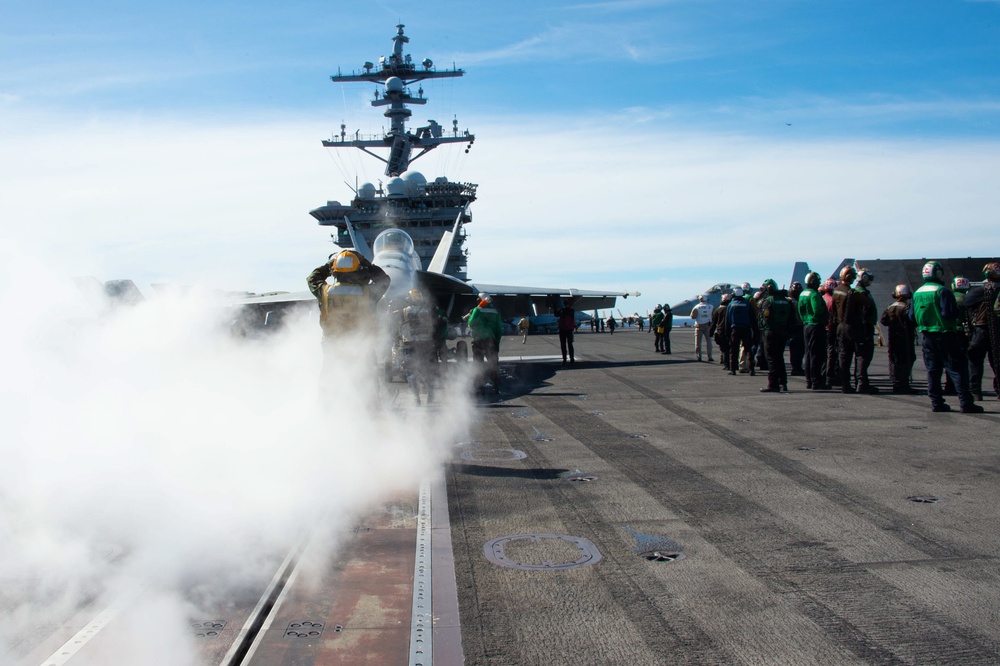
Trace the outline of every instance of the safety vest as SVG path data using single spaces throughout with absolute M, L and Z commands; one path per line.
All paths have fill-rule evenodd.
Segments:
M 776 332 L 787 332 L 791 325 L 793 320 L 792 303 L 787 299 L 780 296 L 770 296 L 766 299 L 762 310 L 766 316 L 762 318 L 765 330 Z
M 411 305 L 403 309 L 403 321 L 401 329 L 401 334 L 404 342 L 426 342 L 432 340 L 434 321 L 432 313 L 426 305 Z
M 707 303 L 700 303 L 692 309 L 691 316 L 699 325 L 705 325 L 711 323 L 711 315 L 713 308 L 713 306 Z
M 499 313 L 495 308 L 487 306 L 483 307 L 476 306 L 470 315 L 468 322 L 472 336 L 474 340 L 493 339 L 498 339 L 502 330 L 502 324 Z
M 929 282 L 918 288 L 913 297 L 914 316 L 918 330 L 925 332 L 940 333 L 958 330 L 953 322 L 949 322 L 944 319 L 940 306 L 940 291 L 945 288 L 939 284 Z
M 325 336 L 332 336 L 367 330 L 373 327 L 375 321 L 373 304 L 370 297 L 368 285 L 345 284 L 339 283 L 323 285 L 320 300 L 320 323 Z
M 818 325 L 825 324 L 828 319 L 828 313 L 825 302 L 820 294 L 815 290 L 807 288 L 800 295 L 798 302 L 798 314 L 804 325 Z

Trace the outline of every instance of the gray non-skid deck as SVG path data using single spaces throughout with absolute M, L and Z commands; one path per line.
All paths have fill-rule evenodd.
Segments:
M 653 354 L 650 334 L 622 328 L 613 335 L 584 332 L 575 336 L 579 362 L 568 368 L 536 358 L 558 354 L 558 336 L 505 337 L 501 356 L 524 356 L 524 360 L 503 365 L 506 384 L 500 400 L 482 403 L 483 418 L 471 441 L 458 445 L 448 472 L 448 492 L 465 657 L 467 664 L 858 664 L 994 664 L 1000 662 L 1000 482 L 1000 402 L 989 392 L 984 415 L 932 414 L 926 396 L 858 395 L 806 391 L 801 377 L 789 378 L 789 394 L 760 394 L 765 377 L 728 376 L 717 363 L 695 362 L 691 329 L 674 329 L 672 356 Z M 886 387 L 884 350 L 879 349 L 873 367 L 875 383 Z

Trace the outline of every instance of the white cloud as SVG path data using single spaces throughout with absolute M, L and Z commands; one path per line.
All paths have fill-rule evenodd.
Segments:
M 429 176 L 444 175 L 481 184 L 470 233 L 470 277 L 483 282 L 637 289 L 648 295 L 629 308 L 682 299 L 719 280 L 788 279 L 793 261 L 806 260 L 823 273 L 845 257 L 967 256 L 983 253 L 982 241 L 995 237 L 1000 206 L 993 175 L 1000 172 L 1000 142 L 978 140 L 896 140 L 780 139 L 677 130 L 665 121 L 632 122 L 624 116 L 600 125 L 536 118 L 531 121 L 474 119 L 478 141 L 469 156 L 458 149 L 439 149 L 415 165 Z M 0 147 L 0 208 L 4 235 L 28 238 L 60 259 L 72 274 L 92 273 L 101 279 L 132 277 L 139 282 L 170 281 L 249 290 L 301 289 L 305 275 L 329 253 L 328 234 L 306 214 L 329 199 L 349 200 L 355 156 L 327 153 L 317 144 L 326 129 L 313 123 L 222 126 L 200 121 L 188 125 L 151 121 L 147 123 L 106 123 L 70 132 L 37 125 Z M 367 159 L 360 181 L 378 179 L 381 165 Z

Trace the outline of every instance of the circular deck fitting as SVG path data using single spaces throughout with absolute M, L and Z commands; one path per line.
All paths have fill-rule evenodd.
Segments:
M 510 416 L 515 419 L 522 419 L 531 416 L 531 412 L 527 410 L 522 409 L 511 413 Z
M 497 462 L 518 460 L 527 458 L 527 454 L 522 451 L 510 449 L 483 449 L 479 450 L 465 451 L 460 454 L 460 459 L 476 462 Z
M 923 503 L 928 504 L 941 503 L 944 499 L 932 496 L 911 496 L 907 498 L 910 502 L 919 503 Z
M 503 537 L 487 542 L 484 546 L 484 554 L 489 561 L 499 565 L 515 569 L 541 571 L 571 569 L 595 564 L 601 560 L 602 556 L 594 544 L 588 540 L 581 537 L 551 534 L 524 534 Z M 522 541 L 527 541 L 533 544 L 539 544 L 546 540 L 554 540 L 566 542 L 576 547 L 580 555 L 575 561 L 561 562 L 554 562 L 543 558 L 539 564 L 520 562 L 507 557 L 504 547 L 513 542 Z
M 589 395 L 585 394 L 581 394 L 577 396 L 578 399 L 583 400 L 588 400 L 590 399 Z
M 293 622 L 289 624 L 285 634 L 285 638 L 314 638 L 320 636 L 323 630 L 323 623 L 310 621 L 304 621 L 300 622 Z
M 218 636 L 226 624 L 226 621 L 205 621 L 207 622 L 193 623 L 192 622 L 191 627 L 194 631 L 197 638 L 214 638 Z
M 655 551 L 647 551 L 640 553 L 640 557 L 652 562 L 671 562 L 686 558 L 685 554 L 681 552 Z

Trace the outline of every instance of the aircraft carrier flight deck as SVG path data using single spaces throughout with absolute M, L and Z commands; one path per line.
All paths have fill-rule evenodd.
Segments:
M 790 377 L 788 394 L 760 394 L 765 376 L 727 375 L 719 364 L 695 361 L 692 329 L 674 329 L 672 355 L 654 354 L 651 334 L 625 327 L 613 335 L 582 332 L 576 335 L 577 363 L 561 368 L 557 335 L 505 336 L 501 350 L 504 385 L 499 397 L 479 400 L 477 424 L 468 441 L 454 442 L 438 476 L 381 503 L 351 525 L 337 550 L 306 542 L 279 554 L 257 589 L 234 589 L 210 617 L 191 617 L 191 640 L 202 664 L 994 664 L 1000 662 L 1000 518 L 998 503 L 1000 401 L 986 393 L 986 414 L 932 413 L 926 396 L 862 395 L 806 391 L 802 377 Z M 112 663 L 135 589 L 55 618 L 17 646 L 16 665 Z M 879 349 L 872 369 L 875 385 L 888 389 L 885 351 Z M 158 663 L 146 654 L 132 663 Z M 919 359 L 914 378 L 923 386 Z

